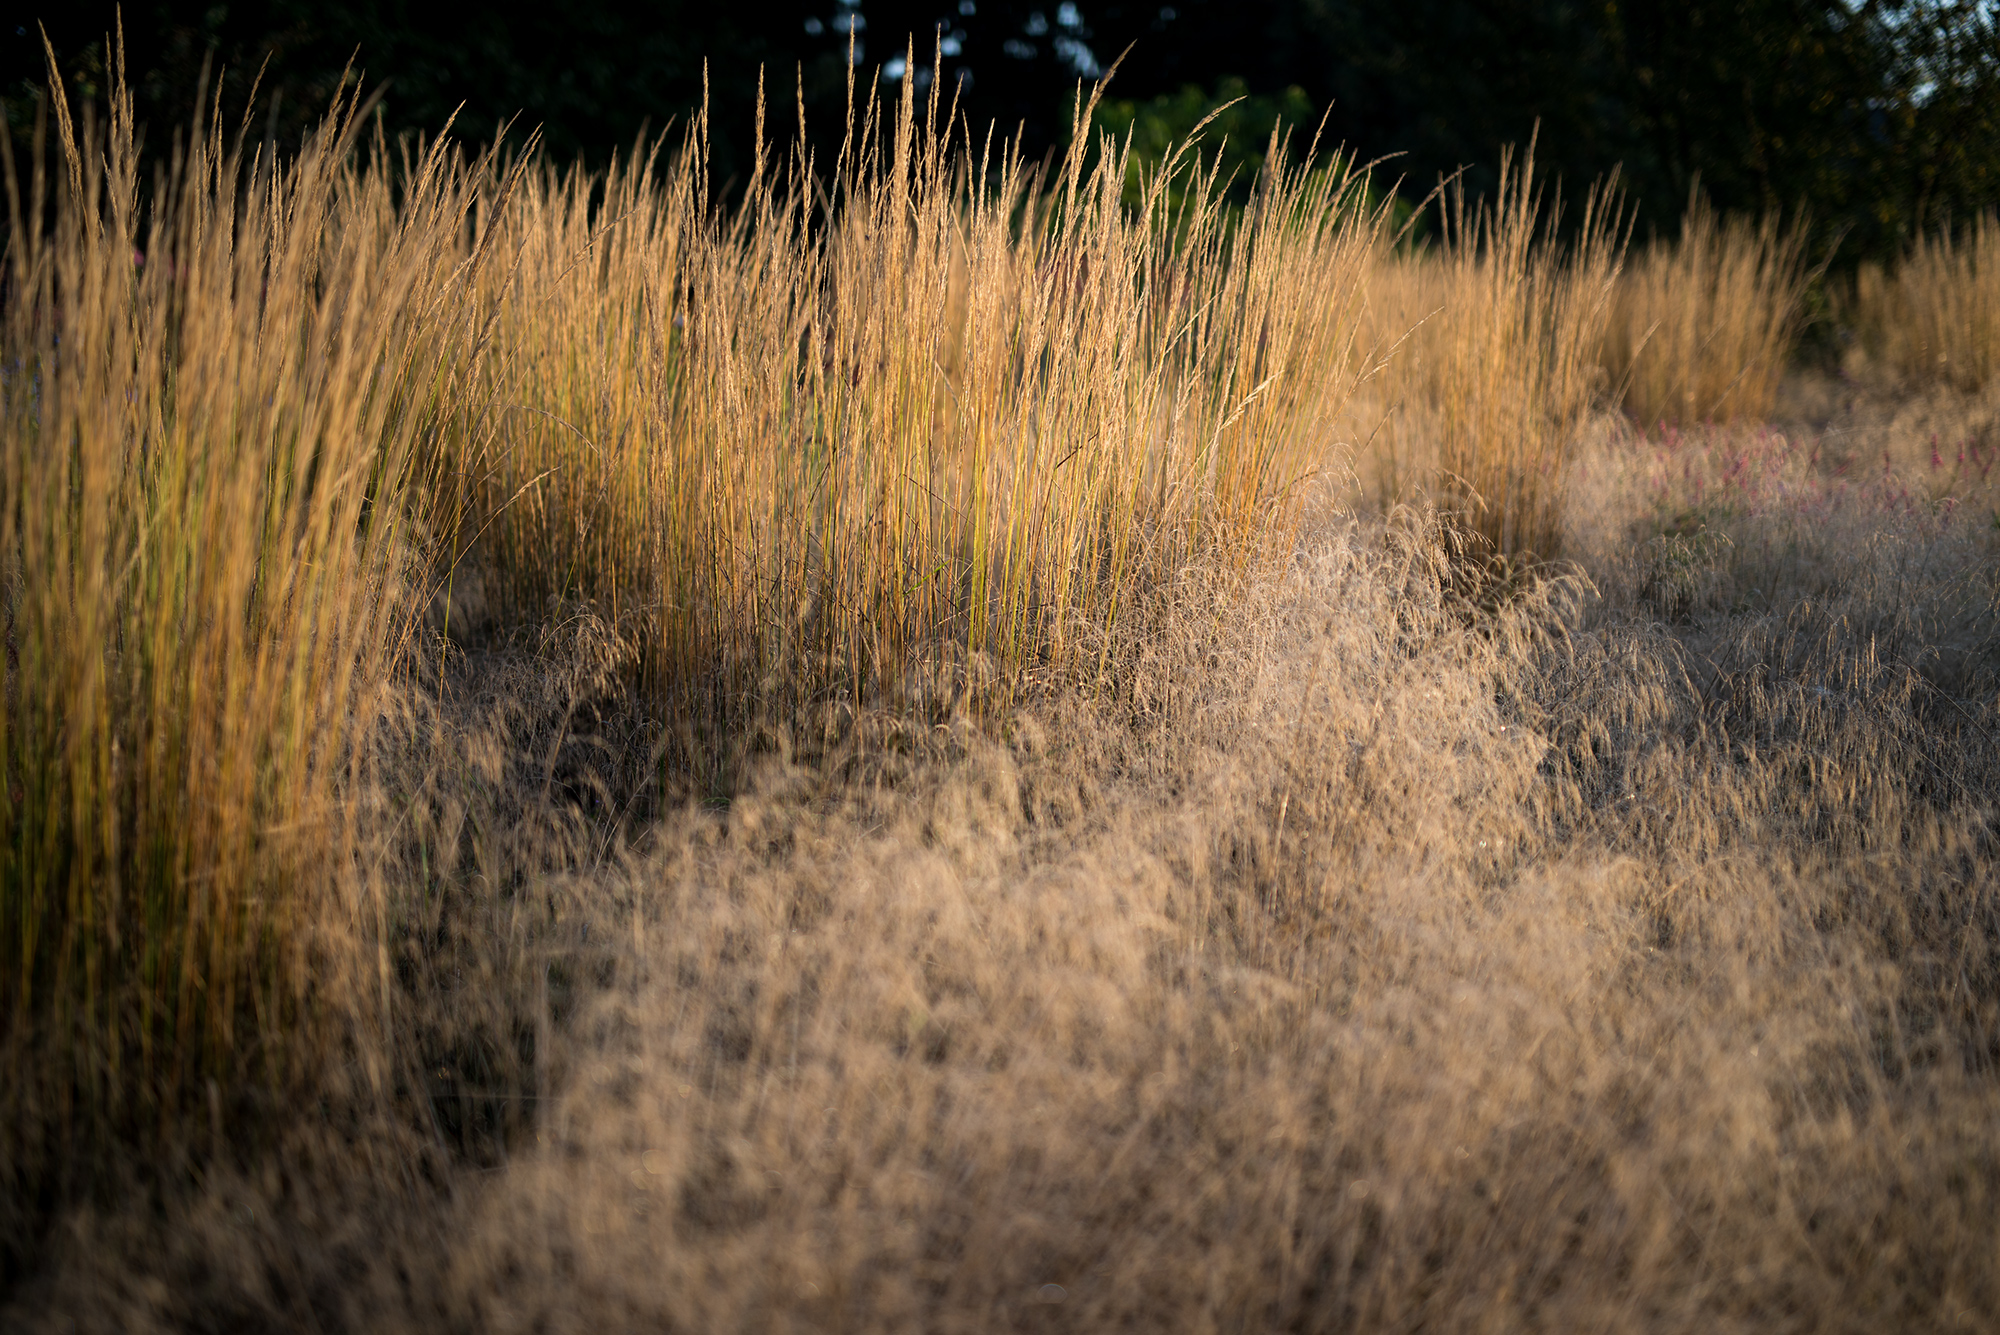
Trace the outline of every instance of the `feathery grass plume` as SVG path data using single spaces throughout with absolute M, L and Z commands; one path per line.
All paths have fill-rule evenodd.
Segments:
M 449 728 L 440 803 L 459 802 L 469 873 L 420 961 L 436 982 L 422 1024 L 535 1036 L 533 1084 L 451 1062 L 431 1105 L 449 1137 L 482 1108 L 525 1106 L 531 1130 L 495 1159 L 441 1165 L 442 1190 L 414 1192 L 361 1156 L 289 1157 L 189 1184 L 160 1204 L 66 1218 L 47 1282 L 25 1295 L 23 1324 L 421 1329 L 527 1326 L 973 1329 L 1061 1320 L 1089 1329 L 1205 1329 L 1255 1313 L 1267 1327 L 1486 1330 L 1495 1325 L 1707 1331 L 1785 1311 L 1810 1328 L 1865 1327 L 1879 1312 L 1946 1328 L 2000 1305 L 1994 1254 L 2000 1098 L 2000 875 L 1989 795 L 2000 775 L 1990 675 L 1957 715 L 1910 673 L 1935 625 L 1889 660 L 1870 628 L 1944 570 L 1915 562 L 1916 588 L 1857 569 L 1832 601 L 1739 621 L 1688 645 L 1560 576 L 1469 619 L 1435 518 L 1400 511 L 1385 524 L 1322 510 L 1242 580 L 1214 552 L 1156 604 L 1155 633 L 1118 641 L 1120 697 L 1058 687 L 1026 702 L 1003 730 L 905 728 L 865 744 L 890 784 L 767 755 L 724 807 L 683 804 L 614 856 L 578 863 L 521 797 L 538 736 L 492 737 L 508 755 L 474 784 L 487 743 Z
M 2000 369 L 2000 216 L 1987 212 L 1962 231 L 1944 229 L 1920 239 L 1890 273 L 1871 265 L 1858 272 L 1851 312 L 1865 350 L 1912 386 L 1941 383 L 1966 392 L 1984 388 Z
M 1759 221 L 1719 216 L 1698 192 L 1691 193 L 1678 239 L 1670 243 L 1655 240 L 1621 275 L 1603 347 L 1602 360 L 1614 392 L 1622 390 L 1624 408 L 1640 426 L 1767 418 L 1804 312 L 1806 231 L 1802 219 L 1785 228 L 1771 215 Z
M 1135 586 L 1212 547 L 1247 555 L 1285 515 L 1298 483 L 1322 462 L 1359 368 L 1351 352 L 1361 275 L 1383 212 L 1364 208 L 1360 175 L 1289 166 L 1278 138 L 1248 214 L 1234 226 L 1212 179 L 1176 207 L 1167 186 L 1192 168 L 1177 159 L 1135 211 L 1124 206 L 1125 150 L 1108 139 L 1090 167 L 1082 138 L 1050 179 L 1030 170 L 1011 149 L 954 138 L 952 113 L 906 86 L 896 107 L 863 101 L 824 191 L 810 161 L 757 162 L 733 218 L 716 217 L 706 192 L 702 124 L 670 166 L 639 151 L 599 179 L 538 169 L 496 219 L 500 247 L 520 257 L 486 371 L 502 416 L 492 456 L 469 466 L 488 480 L 494 551 L 522 608 L 561 598 L 593 602 L 640 645 L 641 671 L 668 716 L 722 732 L 750 698 L 892 697 L 917 657 L 944 652 L 992 661 L 1006 672 L 1073 661 L 1072 624 L 1113 616 Z
M 469 201 L 448 153 L 435 148 L 400 182 L 354 161 L 360 106 L 343 101 L 287 165 L 226 145 L 221 126 L 195 124 L 186 154 L 142 202 L 121 39 L 107 127 L 74 123 L 52 73 L 57 145 L 53 228 L 42 227 L 50 182 L 38 152 L 26 200 L 8 162 L 10 220 L 0 341 L 0 597 L 6 632 L 5 700 L 0 715 L 0 938 L 12 1079 L 1 1098 L 9 1128 L 38 1127 L 87 1151 L 101 1133 L 146 1136 L 168 1127 L 206 1090 L 286 1086 L 314 1063 L 323 1023 L 349 1010 L 359 916 L 382 908 L 342 900 L 351 819 L 342 794 L 393 651 L 421 603 L 411 582 L 429 537 L 453 519 L 432 482 L 432 435 L 475 402 L 471 267 L 457 237 Z M 31 1168 L 42 1152 L 11 1145 L 9 1162 Z

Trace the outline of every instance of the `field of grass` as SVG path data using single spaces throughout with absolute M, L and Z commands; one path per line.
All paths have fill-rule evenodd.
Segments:
M 1118 147 L 1034 170 L 907 96 L 861 107 L 835 163 L 765 162 L 726 207 L 709 194 L 700 128 L 591 176 L 514 150 L 382 144 L 349 106 L 292 157 L 200 125 L 158 189 L 139 181 L 128 105 L 97 126 L 56 107 L 47 164 L 11 164 L 0 376 L 0 961 L 0 1326 L 30 1330 L 1980 1330 L 2000 1325 L 2000 481 L 2000 253 L 1992 220 L 1838 285 L 1823 358 L 1796 353 L 1814 275 L 1798 231 L 1691 210 L 1680 241 L 1630 245 L 1614 189 L 1562 206 L 1520 158 L 1492 201 L 1445 200 L 1434 244 L 1402 243 L 1364 178 L 1274 143 L 1247 210 L 1169 161 L 1134 207 Z

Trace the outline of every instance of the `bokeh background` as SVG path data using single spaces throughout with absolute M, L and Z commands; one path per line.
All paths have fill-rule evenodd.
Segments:
M 1914 237 L 2000 202 L 2000 40 L 1991 3 L 1850 3 L 1840 0 L 1154 0 L 801 0 L 492 6 L 356 0 L 277 0 L 265 4 L 127 4 L 121 13 L 148 151 L 164 154 L 193 111 L 206 69 L 222 76 L 224 117 L 290 143 L 325 110 L 344 73 L 380 88 L 386 129 L 434 133 L 456 109 L 458 132 L 484 141 L 505 121 L 517 136 L 536 126 L 552 155 L 600 164 L 646 129 L 686 123 L 708 90 L 716 184 L 745 178 L 752 154 L 759 73 L 766 79 L 772 140 L 791 141 L 802 95 L 807 133 L 823 156 L 839 145 L 851 48 L 862 81 L 947 80 L 971 126 L 1019 135 L 1031 158 L 1059 148 L 1070 138 L 1075 89 L 1119 60 L 1106 116 L 1163 135 L 1187 128 L 1216 101 L 1245 96 L 1230 127 L 1242 148 L 1280 115 L 1312 127 L 1325 115 L 1328 138 L 1369 158 L 1397 155 L 1383 170 L 1414 198 L 1460 167 L 1475 191 L 1490 187 L 1501 147 L 1538 135 L 1543 174 L 1580 188 L 1618 166 L 1645 231 L 1672 232 L 1696 181 L 1724 211 L 1810 213 L 1820 245 L 1838 268 L 1899 253 Z M 92 0 L 43 9 L 40 17 L 72 98 L 100 98 L 108 80 L 105 40 L 119 11 Z M 30 143 L 46 62 L 36 21 L 5 24 L 4 87 L 16 150 Z

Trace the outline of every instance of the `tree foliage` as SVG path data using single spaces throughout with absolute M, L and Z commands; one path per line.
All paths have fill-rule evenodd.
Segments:
M 458 132 L 483 140 L 505 121 L 536 127 L 554 154 L 600 161 L 637 134 L 711 106 L 711 155 L 718 183 L 748 173 L 760 67 L 766 75 L 767 137 L 788 142 L 803 106 L 808 136 L 824 161 L 840 144 L 850 73 L 894 91 L 904 79 L 964 115 L 976 151 L 989 127 L 1036 157 L 1058 151 L 1067 138 L 1076 87 L 1122 58 L 1107 109 L 1147 127 L 1176 123 L 1188 88 L 1244 91 L 1243 118 L 1269 102 L 1368 159 L 1391 154 L 1410 195 L 1463 168 L 1475 194 L 1490 189 L 1501 148 L 1537 136 L 1543 171 L 1572 194 L 1618 165 L 1645 227 L 1671 230 L 1696 182 L 1725 211 L 1810 211 L 1822 245 L 1843 236 L 1842 261 L 1895 253 L 1919 235 L 2000 205 L 2000 32 L 1991 0 L 1181 0 L 785 0 L 755 7 L 609 0 L 558 7 L 416 5 L 404 0 L 252 0 L 204 7 L 144 2 L 123 9 L 139 114 L 161 154 L 219 75 L 225 122 L 290 143 L 327 103 L 351 61 L 383 95 L 388 130 L 434 132 L 456 111 Z M 108 80 L 104 40 L 116 20 L 108 0 L 89 0 L 41 12 L 72 99 L 100 98 Z M 44 65 L 40 28 L 31 20 L 0 29 L 0 77 L 16 149 L 28 147 Z M 258 106 L 247 103 L 261 68 Z

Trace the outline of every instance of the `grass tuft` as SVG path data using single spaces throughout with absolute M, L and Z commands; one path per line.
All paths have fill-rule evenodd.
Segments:
M 1866 265 L 1857 276 L 1852 313 L 1865 353 L 1914 387 L 1943 384 L 1970 393 L 1989 386 L 2000 367 L 2000 219 L 1989 212 L 1961 231 L 1944 230 L 1921 238 L 1892 272 Z
M 1627 414 L 1643 429 L 1769 418 L 1804 315 L 1808 277 L 1805 261 L 1806 229 L 1801 221 L 1785 229 L 1774 216 L 1755 221 L 1718 216 L 1699 194 L 1692 194 L 1677 237 L 1672 243 L 1655 241 L 1627 267 L 1619 285 L 1603 351 L 1604 366 Z
M 105 1136 L 155 1138 L 226 1090 L 308 1084 L 355 986 L 357 932 L 385 909 L 352 899 L 354 749 L 424 602 L 429 539 L 453 519 L 433 440 L 476 399 L 475 261 L 454 242 L 472 199 L 449 151 L 435 147 L 393 181 L 380 151 L 359 166 L 359 106 L 343 103 L 291 161 L 279 164 L 198 123 L 176 171 L 141 203 L 129 96 L 114 98 L 106 126 L 74 122 L 57 92 L 54 173 L 37 157 L 26 197 L 13 189 L 0 342 L 0 604 L 4 605 L 7 674 L 0 718 L 0 959 L 5 959 L 7 1044 L 32 1077 L 8 1083 L 6 1120 L 87 1149 Z M 15 1145 L 23 1169 L 56 1149 Z

